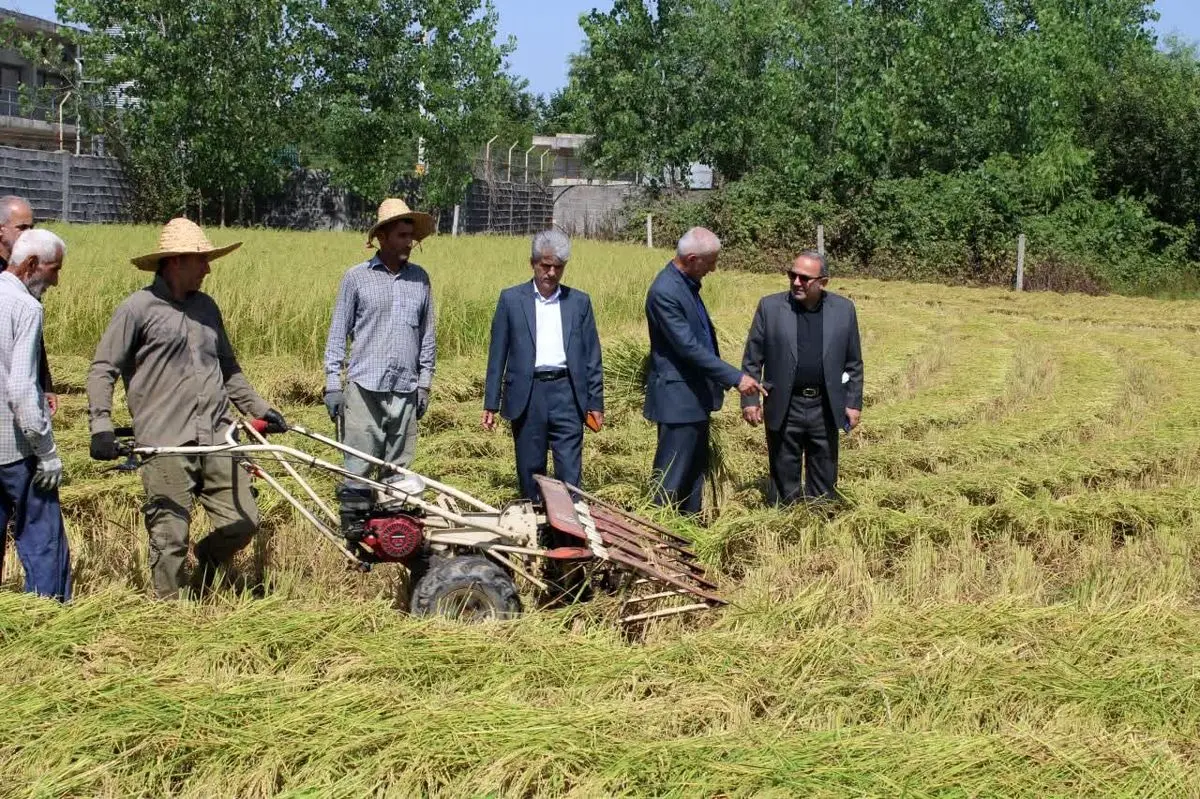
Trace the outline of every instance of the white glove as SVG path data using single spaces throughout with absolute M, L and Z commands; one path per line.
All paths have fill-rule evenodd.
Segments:
M 63 465 L 61 459 L 53 453 L 48 457 L 40 459 L 33 479 L 34 486 L 42 492 L 50 492 L 58 488 L 61 482 L 63 474 Z

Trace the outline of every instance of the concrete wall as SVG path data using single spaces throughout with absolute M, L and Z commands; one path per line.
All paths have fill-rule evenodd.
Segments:
M 622 212 L 625 202 L 637 192 L 637 187 L 630 185 L 575 185 L 554 188 L 554 222 L 570 236 L 591 237 L 610 236 L 625 224 Z
M 298 169 L 288 180 L 280 194 L 259 205 L 258 221 L 265 226 L 298 230 L 367 230 L 375 220 L 376 207 L 367 205 L 360 197 L 331 184 L 329 173 L 321 170 Z
M 115 159 L 5 147 L 0 147 L 0 195 L 15 194 L 26 198 L 34 209 L 35 219 L 55 219 L 76 222 L 115 222 L 127 219 L 129 191 L 119 164 Z
M 536 183 L 519 183 L 500 181 L 487 181 L 475 179 L 470 183 L 460 211 L 459 231 L 465 233 L 497 233 L 515 235 L 523 235 L 539 231 L 549 226 L 553 211 L 553 199 L 549 190 Z M 447 223 L 443 214 L 442 229 L 447 229 Z

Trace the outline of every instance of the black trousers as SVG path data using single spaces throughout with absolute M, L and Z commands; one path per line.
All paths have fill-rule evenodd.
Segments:
M 540 492 L 533 476 L 547 474 L 547 450 L 553 454 L 554 476 L 559 480 L 581 488 L 583 425 L 569 379 L 565 377 L 552 380 L 534 380 L 528 406 L 523 414 L 512 423 L 517 471 L 522 494 L 525 498 L 536 501 L 540 500 Z
M 770 475 L 767 500 L 772 504 L 793 504 L 801 499 L 816 500 L 835 500 L 838 463 L 838 445 L 837 428 L 827 399 L 822 396 L 808 398 L 794 393 L 791 397 L 784 425 L 776 431 L 766 430 L 769 457 Z M 801 488 L 802 467 L 804 472 L 803 492 Z
M 653 464 L 653 478 L 655 485 L 653 501 L 657 505 L 677 504 L 681 513 L 695 515 L 701 511 L 704 480 L 708 465 L 709 433 L 709 424 L 707 420 L 699 423 L 679 424 L 658 424 L 657 448 Z

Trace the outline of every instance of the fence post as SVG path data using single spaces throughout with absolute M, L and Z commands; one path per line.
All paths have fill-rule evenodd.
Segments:
M 817 229 L 817 250 L 820 255 L 825 256 L 825 237 L 823 224 L 818 224 Z
M 652 214 L 647 214 L 646 221 L 646 246 L 649 248 L 653 248 L 653 219 Z
M 61 155 L 62 170 L 61 191 L 62 195 L 61 202 L 61 217 L 63 222 L 70 222 L 70 154 L 64 151 Z
M 452 237 L 457 237 L 459 230 L 459 222 L 460 206 L 455 204 L 453 212 L 452 233 Z
M 1020 234 L 1018 240 L 1017 265 L 1015 284 L 1014 289 L 1019 292 L 1023 291 L 1024 271 L 1026 243 L 1026 238 L 1025 234 Z

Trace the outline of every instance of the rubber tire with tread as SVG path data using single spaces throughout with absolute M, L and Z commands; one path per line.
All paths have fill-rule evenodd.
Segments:
M 455 592 L 472 591 L 486 599 L 492 610 L 492 619 L 507 619 L 519 615 L 522 609 L 516 586 L 511 576 L 496 564 L 482 556 L 473 556 L 444 557 L 432 557 L 426 570 L 413 587 L 410 603 L 410 611 L 414 616 L 426 617 L 445 614 L 439 610 L 439 601 Z

